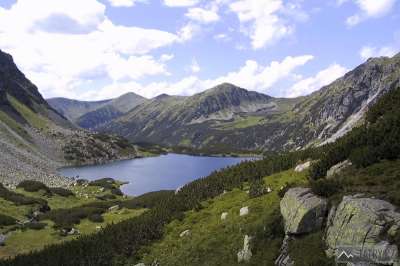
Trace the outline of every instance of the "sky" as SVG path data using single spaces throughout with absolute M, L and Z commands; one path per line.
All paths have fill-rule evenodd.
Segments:
M 294 97 L 306 95 L 332 82 L 369 58 L 379 56 L 392 56 L 400 51 L 400 0 L 194 0 L 0 0 L 0 49 L 12 55 L 18 66 L 46 98 L 63 97 L 84 100 L 96 100 L 114 98 L 128 92 L 134 92 L 148 98 L 164 93 L 172 95 L 193 95 L 225 82 L 229 82 L 246 89 L 256 91 L 276 97 Z

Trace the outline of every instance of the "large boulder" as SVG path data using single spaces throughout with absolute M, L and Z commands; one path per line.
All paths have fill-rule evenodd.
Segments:
M 311 192 L 311 189 L 307 188 L 292 188 L 287 191 L 283 199 L 281 200 L 280 205 L 281 212 L 284 219 L 285 228 L 286 234 L 301 234 L 308 233 L 321 229 L 327 209 L 327 200 L 317 196 Z
M 382 265 L 398 265 L 398 247 L 388 241 L 389 239 L 398 233 L 400 226 L 400 213 L 396 211 L 396 207 L 386 201 L 358 196 L 345 196 L 339 206 L 333 209 L 330 213 L 327 226 L 326 241 L 328 248 L 327 254 L 338 258 L 345 253 L 363 265 L 369 265 L 373 264 Z
M 352 165 L 352 164 L 349 160 L 345 160 L 345 161 L 339 163 L 331 167 L 327 172 L 327 177 L 329 178 L 335 175 L 340 173 L 341 172 L 346 168 Z

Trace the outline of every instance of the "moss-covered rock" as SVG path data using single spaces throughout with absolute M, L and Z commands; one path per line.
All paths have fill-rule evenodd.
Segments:
M 328 221 L 326 239 L 326 243 L 329 248 L 328 252 L 331 256 L 338 255 L 344 251 L 349 252 L 359 260 L 368 263 L 373 263 L 387 265 L 391 265 L 398 260 L 398 249 L 396 245 L 390 241 L 391 235 L 395 235 L 399 231 L 400 221 L 400 213 L 396 211 L 396 207 L 385 201 L 376 199 L 353 196 L 345 196 L 337 208 L 332 210 Z
M 280 204 L 281 212 L 284 219 L 286 234 L 300 234 L 309 233 L 321 229 L 327 209 L 327 200 L 317 196 L 311 192 L 311 189 L 307 188 L 292 188 L 287 191 Z

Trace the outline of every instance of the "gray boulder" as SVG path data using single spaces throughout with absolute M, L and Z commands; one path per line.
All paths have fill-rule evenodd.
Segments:
M 353 256 L 364 265 L 369 265 L 373 264 L 382 265 L 397 265 L 398 261 L 398 247 L 388 241 L 389 237 L 395 235 L 398 231 L 400 227 L 400 213 L 396 211 L 396 207 L 386 201 L 358 196 L 346 196 L 342 201 L 337 208 L 331 211 L 327 226 L 326 241 L 328 248 L 327 255 L 338 257 L 344 252 Z
M 327 200 L 317 196 L 311 192 L 311 189 L 307 188 L 292 188 L 287 191 L 283 199 L 281 200 L 280 205 L 281 213 L 284 219 L 285 228 L 286 234 L 301 234 L 308 233 L 321 229 L 327 209 Z
M 327 172 L 327 176 L 328 178 L 333 176 L 339 173 L 349 166 L 350 166 L 353 164 L 348 160 L 341 162 L 331 167 Z
M 308 162 L 301 164 L 297 165 L 295 168 L 295 172 L 302 172 L 307 169 L 310 168 L 311 164 L 311 161 L 308 161 Z

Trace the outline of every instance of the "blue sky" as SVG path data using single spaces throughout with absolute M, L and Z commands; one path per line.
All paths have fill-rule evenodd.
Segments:
M 60 96 L 88 100 L 111 98 L 132 91 L 147 97 L 153 97 L 162 93 L 185 95 L 197 93 L 223 82 L 230 82 L 242 87 L 278 97 L 294 97 L 308 94 L 331 82 L 370 57 L 377 56 L 391 56 L 400 51 L 400 3 L 396 0 L 223 0 L 208 1 L 199 0 L 0 0 L 0 49 L 11 54 L 20 68 L 39 88 L 46 97 Z

